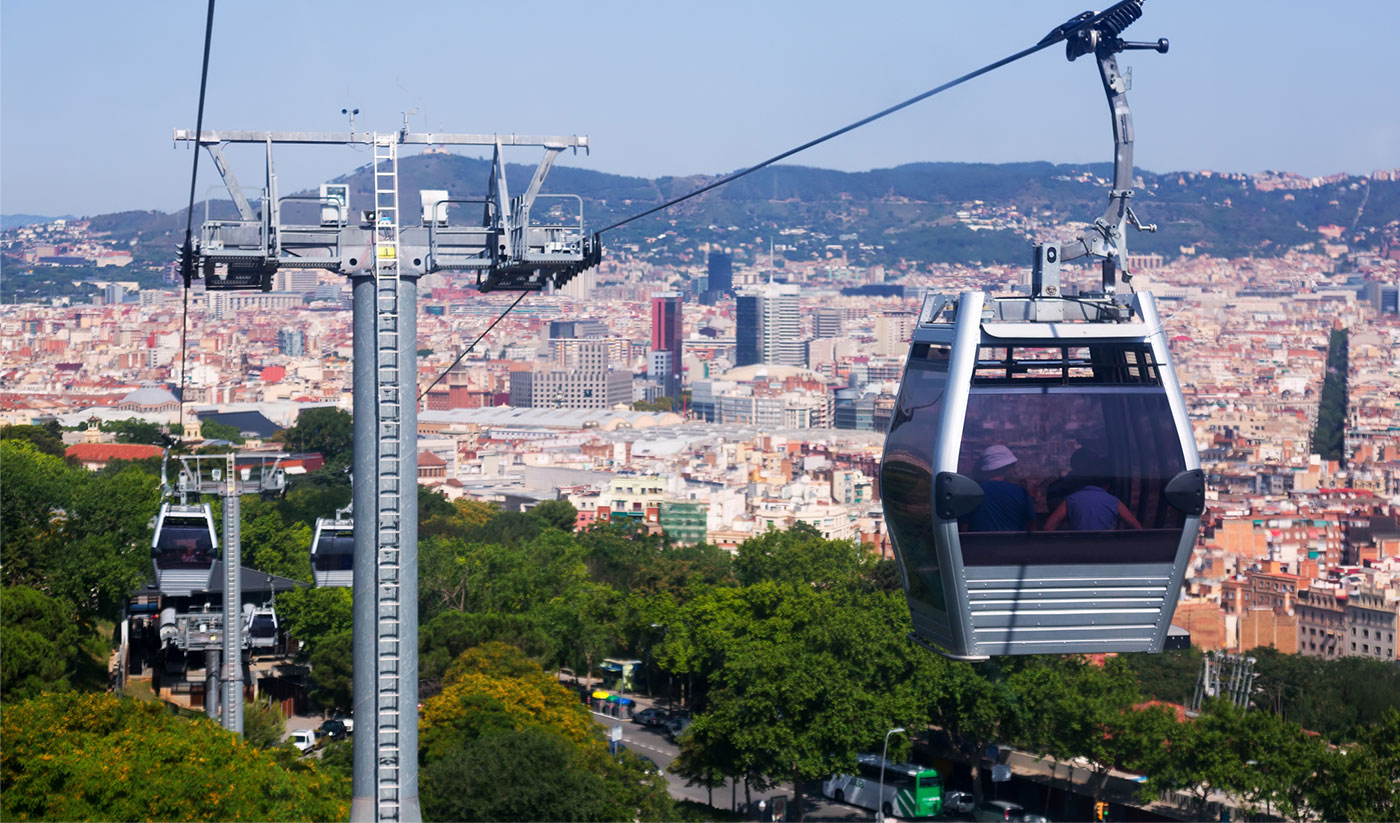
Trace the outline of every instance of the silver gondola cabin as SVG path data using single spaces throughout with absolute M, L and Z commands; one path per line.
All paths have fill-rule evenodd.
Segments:
M 206 590 L 219 548 L 209 503 L 183 504 L 166 501 L 160 508 L 152 541 L 152 556 L 159 587 L 164 596 L 188 596 L 193 592 Z
M 1128 226 L 1151 231 L 1132 213 L 1132 124 L 1114 55 L 1131 47 L 1165 51 L 1168 45 L 1124 43 L 1117 35 L 1141 14 L 1140 1 L 1118 4 L 1068 36 L 1069 58 L 1095 53 L 1114 119 L 1115 179 L 1107 211 L 1082 237 L 1066 244 L 1035 246 L 1029 295 L 994 297 L 978 292 L 927 296 L 920 313 L 889 429 L 881 471 L 881 497 L 911 611 L 915 639 L 952 658 L 980 659 L 997 654 L 1161 651 L 1204 510 L 1204 478 L 1158 312 L 1150 294 L 1117 295 L 1116 285 L 1129 282 L 1124 234 Z M 1065 296 L 1060 284 L 1060 263 L 1081 257 L 1096 258 L 1102 267 L 1102 292 Z
M 316 585 L 322 587 L 351 587 L 353 582 L 354 536 L 354 522 L 348 507 L 337 511 L 335 518 L 318 518 L 311 547 L 311 562 Z

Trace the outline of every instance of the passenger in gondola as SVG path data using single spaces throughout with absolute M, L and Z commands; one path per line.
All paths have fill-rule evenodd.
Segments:
M 1105 457 L 1082 447 L 1071 459 L 1070 478 L 1075 478 L 1080 488 L 1066 496 L 1050 514 L 1045 524 L 1045 531 L 1053 531 L 1066 523 L 1071 531 L 1104 531 L 1116 529 L 1120 521 L 1129 528 L 1137 530 L 1143 527 L 1124 503 L 1106 489 L 1109 484 Z
M 1017 459 L 1012 451 L 1004 445 L 997 444 L 985 448 L 980 455 L 977 470 L 984 497 L 980 505 L 964 519 L 963 524 L 968 531 L 1028 531 L 1035 518 L 1033 503 L 1026 489 L 1010 480 L 1017 464 Z
M 180 562 L 184 564 L 188 564 L 192 565 L 198 562 L 194 541 L 184 541 L 181 543 L 182 551 L 180 558 Z

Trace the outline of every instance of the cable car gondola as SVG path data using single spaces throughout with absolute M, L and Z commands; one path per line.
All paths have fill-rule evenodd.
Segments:
M 887 437 L 881 471 L 883 504 L 913 620 L 915 639 L 952 658 L 976 660 L 995 654 L 1161 651 L 1204 509 L 1204 478 L 1160 319 L 1150 294 L 1117 295 L 1117 285 L 1128 280 L 1124 231 L 1140 225 L 1128 204 L 1132 191 L 1132 126 L 1114 54 L 1128 48 L 1166 49 L 1166 43 L 1129 45 L 1116 36 L 1141 13 L 1140 4 L 1122 3 L 1068 39 L 1069 57 L 1095 53 L 1114 119 L 1115 179 L 1107 212 L 1078 241 L 1035 247 L 1029 296 L 992 297 L 980 292 L 927 296 L 918 320 Z M 1097 258 L 1102 266 L 1102 293 L 1065 296 L 1059 279 L 1060 262 L 1080 257 Z
M 218 544 L 209 503 L 183 504 L 168 501 L 163 503 L 158 514 L 152 542 L 152 557 L 159 588 L 164 596 L 188 596 L 194 592 L 207 590 L 214 562 L 218 554 Z
M 278 623 L 274 607 L 270 605 L 258 606 L 246 602 L 243 606 L 243 638 L 252 654 L 264 653 L 275 650 L 277 643 Z
M 337 511 L 335 518 L 318 518 L 311 547 L 311 557 L 314 579 L 317 586 L 348 587 L 353 586 L 354 530 L 353 518 L 349 515 L 350 507 Z

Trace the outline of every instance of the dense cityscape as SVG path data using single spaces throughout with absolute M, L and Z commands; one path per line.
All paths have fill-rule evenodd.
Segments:
M 424 812 L 433 819 L 749 819 L 780 802 L 790 815 L 853 820 L 829 778 L 898 724 L 919 732 L 893 741 L 900 758 L 931 764 L 970 797 L 965 810 L 948 790 L 942 813 L 969 812 L 991 792 L 1062 819 L 1196 819 L 1233 813 L 1308 819 L 1387 819 L 1396 809 L 1397 633 L 1400 629 L 1400 249 L 1396 224 L 1306 227 L 1314 239 L 1282 253 L 1223 259 L 1193 247 L 1129 257 L 1134 286 L 1157 296 L 1207 482 L 1207 511 L 1173 618 L 1176 652 L 967 666 L 931 656 L 878 622 L 906 623 L 878 472 L 912 335 L 927 294 L 1026 291 L 1028 266 L 864 260 L 857 232 L 832 237 L 798 224 L 765 236 L 710 224 L 699 241 L 673 220 L 667 231 L 621 245 L 558 291 L 528 297 L 452 369 L 459 352 L 506 308 L 506 298 L 480 296 L 464 274 L 423 276 L 418 321 L 421 717 Z M 56 692 L 6 712 L 5 813 L 38 818 L 343 817 L 349 797 L 349 592 L 313 585 L 312 529 L 349 501 L 352 353 L 349 283 L 333 271 L 282 269 L 267 292 L 182 291 L 174 268 L 76 218 L 7 228 L 5 279 L 58 282 L 60 293 L 0 308 L 0 419 L 5 425 L 5 701 Z M 170 656 L 159 611 L 178 601 L 149 585 L 149 530 L 168 434 L 205 453 L 286 454 L 287 497 L 243 504 L 244 609 L 276 608 L 272 637 L 245 674 L 249 745 L 280 754 L 262 762 L 206 729 L 193 745 L 170 717 L 92 701 L 103 688 L 197 715 L 207 699 L 202 659 Z M 219 786 L 146 774 L 148 789 L 105 800 L 83 788 L 61 803 L 32 796 L 34 780 L 93 781 L 111 738 L 79 745 L 86 762 L 47 772 L 34 764 L 57 753 L 35 730 L 81 712 L 97 725 L 132 724 L 167 758 L 203 745 L 236 763 L 246 798 L 220 797 Z M 509 776 L 530 755 L 575 774 L 577 802 L 558 808 Z M 1014 207 L 978 201 L 955 204 L 955 221 L 970 231 L 1072 231 L 1022 218 Z M 1201 702 L 1203 653 L 1218 666 L 1259 665 L 1254 698 Z M 1268 173 L 1240 181 L 1261 193 L 1357 182 Z M 626 727 L 623 745 L 642 757 L 599 757 L 600 727 Z M 863 720 L 842 726 L 829 695 L 850 691 Z M 1098 272 L 1066 265 L 1066 292 L 1089 292 Z M 1198 762 L 1226 739 L 1246 740 L 1208 765 Z M 483 711 L 482 695 L 502 688 L 514 696 Z M 772 736 L 747 741 L 741 730 L 767 722 Z M 463 759 L 497 761 L 501 770 L 466 770 Z M 498 722 L 516 727 L 515 737 L 486 734 Z M 853 660 L 848 643 L 867 647 L 869 664 Z M 196 591 L 179 609 L 210 609 Z

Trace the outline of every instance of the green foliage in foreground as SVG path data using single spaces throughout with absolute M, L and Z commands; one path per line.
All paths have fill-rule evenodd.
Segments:
M 601 733 L 574 695 L 519 651 L 498 643 L 490 643 L 462 654 L 449 668 L 442 693 L 426 701 L 421 723 L 423 768 L 421 790 L 425 817 L 430 820 L 491 821 L 594 821 L 675 819 L 663 777 L 644 774 L 637 758 L 612 758 Z
M 99 688 L 105 685 L 105 645 L 99 637 L 85 630 L 68 603 L 25 586 L 13 586 L 0 591 L 0 620 L 4 633 L 0 648 L 0 701 L 7 703 L 35 696 L 43 692 L 58 692 L 76 688 Z
M 0 814 L 4 819 L 63 820 L 346 820 L 349 788 L 337 777 L 319 773 L 312 763 L 298 760 L 290 750 L 263 751 L 243 743 L 205 718 L 185 719 L 169 714 L 161 706 L 107 695 L 51 694 L 6 706 L 0 724 L 5 744 L 0 753 L 0 780 L 6 788 L 0 798 Z
M 0 439 L 0 537 L 3 541 L 4 563 L 0 570 L 3 585 L 26 585 L 71 603 L 80 620 L 119 618 L 129 593 L 150 576 L 149 520 L 158 508 L 159 486 L 156 476 L 142 466 L 120 461 L 99 472 L 91 472 L 42 451 L 27 440 Z

